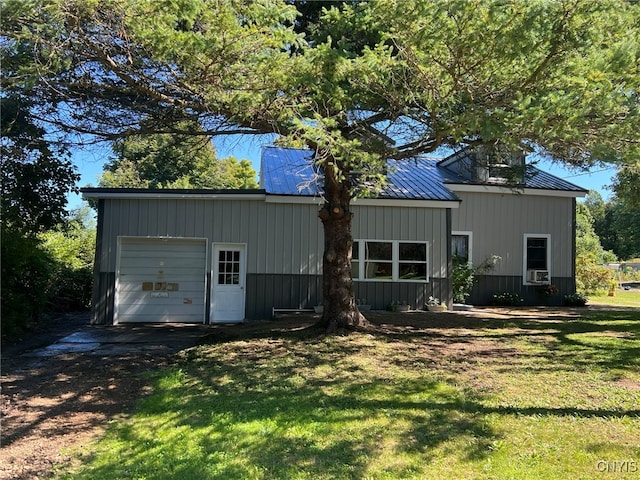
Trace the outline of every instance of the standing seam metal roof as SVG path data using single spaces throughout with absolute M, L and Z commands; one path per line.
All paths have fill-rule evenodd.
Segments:
M 454 172 L 441 165 L 438 159 L 415 158 L 388 162 L 387 184 L 383 188 L 378 198 L 419 200 L 458 201 L 458 197 L 448 188 L 446 184 L 477 184 L 461 177 Z M 320 196 L 322 191 L 322 177 L 315 167 L 312 160 L 313 152 L 306 150 L 272 147 L 265 147 L 262 152 L 261 177 L 261 186 L 267 194 L 301 196 Z M 580 192 L 585 192 L 586 190 L 562 179 L 528 165 L 524 188 Z

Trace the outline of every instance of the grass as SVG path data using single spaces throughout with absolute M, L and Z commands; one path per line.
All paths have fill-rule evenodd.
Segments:
M 154 390 L 128 418 L 114 420 L 106 436 L 82 453 L 82 462 L 68 472 L 58 472 L 57 478 L 93 479 L 547 479 L 638 478 L 640 467 L 640 310 L 513 310 L 491 310 L 488 315 L 460 314 L 370 314 L 377 330 L 325 337 L 296 323 L 271 323 L 272 332 L 244 329 L 216 330 L 211 343 L 183 352 L 180 363 L 152 376 Z
M 640 289 L 634 289 L 626 291 L 621 289 L 616 289 L 614 297 L 607 294 L 589 297 L 589 304 L 596 305 L 622 306 L 629 307 L 635 307 L 640 308 Z

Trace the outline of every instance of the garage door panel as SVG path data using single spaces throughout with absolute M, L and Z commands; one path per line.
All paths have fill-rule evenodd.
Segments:
M 130 238 L 121 238 L 119 245 L 119 261 L 116 286 L 116 322 L 170 322 L 203 323 L 205 312 L 205 282 L 207 259 L 206 239 Z
M 155 292 L 165 292 L 182 296 L 186 296 L 188 294 L 192 295 L 197 293 L 201 293 L 201 282 L 178 282 L 177 287 L 171 287 L 163 289 L 159 288 L 153 288 L 150 290 L 144 290 L 141 286 L 143 282 L 130 283 L 120 283 L 119 288 L 119 292 L 122 294 L 130 294 L 138 296 L 142 296 L 142 294 L 149 294 Z M 158 286 L 154 284 L 153 287 Z
M 185 305 L 204 305 L 204 300 L 196 290 L 188 292 L 145 292 L 147 295 L 140 295 L 138 291 L 131 292 L 123 291 L 119 292 L 119 302 L 120 306 L 133 305 Z
M 168 258 L 166 255 L 161 258 L 155 257 L 134 257 L 122 258 L 126 262 L 123 270 L 122 271 L 126 273 L 140 271 L 137 269 L 144 269 L 157 273 L 159 269 L 173 269 L 186 271 L 194 268 L 198 268 L 202 267 L 202 257 L 181 257 L 177 259 Z M 154 264 L 150 264 L 150 262 L 157 262 Z

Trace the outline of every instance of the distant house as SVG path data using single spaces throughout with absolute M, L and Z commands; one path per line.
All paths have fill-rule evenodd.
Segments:
M 163 190 L 83 188 L 84 197 L 98 202 L 98 224 L 92 321 L 99 324 L 144 322 L 226 323 L 270 317 L 274 308 L 308 309 L 322 302 L 322 275 L 323 231 L 316 214 L 321 203 L 321 175 L 314 169 L 309 151 L 270 147 L 263 149 L 260 190 Z M 521 180 L 513 184 L 513 177 L 501 176 L 505 165 L 480 164 L 472 157 L 478 153 L 465 152 L 442 160 L 414 159 L 389 163 L 388 183 L 377 197 L 354 200 L 352 231 L 354 239 L 352 270 L 357 298 L 379 310 L 394 302 L 404 302 L 421 309 L 430 295 L 451 303 L 451 275 L 453 254 L 477 263 L 494 254 L 503 259 L 478 282 L 469 301 L 486 304 L 494 292 L 505 291 L 518 293 L 532 304 L 539 302 L 540 286 L 553 283 L 561 294 L 574 292 L 575 199 L 587 191 L 535 168 L 523 166 Z

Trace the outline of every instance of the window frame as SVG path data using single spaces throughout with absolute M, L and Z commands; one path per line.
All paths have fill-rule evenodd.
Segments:
M 523 249 L 522 272 L 523 285 L 539 285 L 544 284 L 539 282 L 531 282 L 529 279 L 529 271 L 548 271 L 548 281 L 543 283 L 551 283 L 552 272 L 551 269 L 551 234 L 523 234 Z M 546 243 L 546 268 L 542 269 L 528 269 L 528 239 L 545 239 Z
M 430 283 L 430 242 L 426 241 L 408 240 L 363 239 L 354 239 L 352 250 L 352 280 L 362 282 L 391 282 L 414 283 Z M 391 278 L 366 278 L 365 271 L 367 260 L 365 256 L 366 246 L 367 243 L 391 243 L 392 249 L 391 263 L 392 269 L 392 273 Z M 412 279 L 400 278 L 400 265 L 411 262 L 407 260 L 400 260 L 400 244 L 416 244 L 425 246 L 425 260 L 413 262 L 425 265 L 425 279 Z M 357 276 L 354 275 L 354 262 L 357 262 Z M 356 257 L 355 250 L 357 245 L 358 251 Z M 382 260 L 382 262 L 389 263 L 388 261 Z

